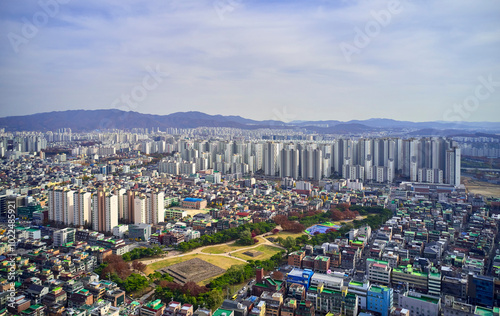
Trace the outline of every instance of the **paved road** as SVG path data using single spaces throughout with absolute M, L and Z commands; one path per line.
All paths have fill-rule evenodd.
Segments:
M 143 263 L 147 265 L 160 261 L 168 259 L 176 258 L 196 254 L 200 254 L 214 256 L 220 256 L 232 258 L 246 263 L 248 261 L 243 259 L 235 257 L 230 254 L 258 247 L 262 245 L 269 245 L 277 248 L 286 249 L 269 241 L 263 236 L 269 236 L 269 233 L 265 233 L 267 234 L 259 235 L 260 242 L 252 246 L 241 248 L 221 254 L 216 254 L 204 253 L 201 251 L 207 248 L 223 245 L 227 245 L 232 244 L 236 241 L 232 241 L 222 244 L 212 245 L 200 247 L 193 250 L 187 253 L 181 253 L 178 251 L 173 251 L 168 253 L 168 254 L 161 257 L 149 260 L 141 261 Z M 261 241 L 264 240 L 264 242 Z

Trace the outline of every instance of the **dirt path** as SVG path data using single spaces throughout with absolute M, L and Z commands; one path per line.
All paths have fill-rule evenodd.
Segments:
M 221 256 L 235 259 L 246 263 L 248 261 L 231 255 L 233 253 L 255 248 L 263 245 L 267 245 L 271 246 L 285 250 L 286 249 L 271 242 L 264 237 L 270 235 L 267 233 L 259 236 L 265 242 L 260 242 L 254 245 L 248 247 L 240 248 L 235 250 L 220 254 L 202 253 L 204 249 L 216 246 L 234 244 L 235 240 L 221 244 L 214 245 L 210 245 L 197 248 L 192 251 L 186 253 L 182 253 L 178 251 L 172 251 L 168 253 L 168 255 L 161 257 L 149 260 L 141 261 L 143 263 L 147 265 L 160 261 L 170 259 L 186 256 L 197 254 L 212 256 Z

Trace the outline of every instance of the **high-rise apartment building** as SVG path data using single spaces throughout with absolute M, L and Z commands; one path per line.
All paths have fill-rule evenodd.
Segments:
M 93 230 L 101 232 L 112 232 L 113 227 L 118 226 L 118 196 L 111 193 L 100 187 L 97 192 L 93 194 L 93 215 L 92 224 Z
M 446 183 L 454 185 L 459 185 L 461 176 L 461 149 L 458 147 L 454 147 L 446 151 L 445 180 Z
M 73 198 L 74 202 L 73 221 L 74 225 L 80 226 L 84 226 L 91 223 L 92 202 L 91 193 L 84 190 L 79 190 L 73 193 Z
M 147 193 L 147 209 L 146 222 L 142 222 L 148 224 L 156 225 L 161 222 L 165 221 L 164 195 L 164 192 L 156 190 Z
M 69 225 L 74 223 L 74 191 L 72 191 L 67 188 L 54 188 L 49 191 L 48 195 L 49 209 L 49 220 L 64 224 Z
M 277 175 L 279 171 L 279 155 L 281 143 L 271 142 L 269 142 L 265 144 L 264 149 L 264 171 L 266 175 L 273 176 Z
M 146 223 L 147 206 L 147 199 L 144 195 L 139 195 L 135 197 L 134 202 L 134 212 L 133 223 L 135 224 Z

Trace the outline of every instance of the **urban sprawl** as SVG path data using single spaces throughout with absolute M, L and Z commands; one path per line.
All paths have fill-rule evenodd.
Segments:
M 0 315 L 73 315 L 221 316 L 412 315 L 500 315 L 500 248 L 497 240 L 500 217 L 500 199 L 469 192 L 461 181 L 464 157 L 499 158 L 498 139 L 484 137 L 426 138 L 392 137 L 385 135 L 331 136 L 306 134 L 299 131 L 243 131 L 227 128 L 172 129 L 162 132 L 154 128 L 73 133 L 69 128 L 51 132 L 0 132 Z M 491 168 L 487 172 L 489 182 L 499 184 L 498 170 Z

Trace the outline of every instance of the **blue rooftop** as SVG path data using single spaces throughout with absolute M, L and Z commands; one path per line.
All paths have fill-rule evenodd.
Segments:
M 191 202 L 199 202 L 203 201 L 203 199 L 195 198 L 185 198 L 184 201 Z

